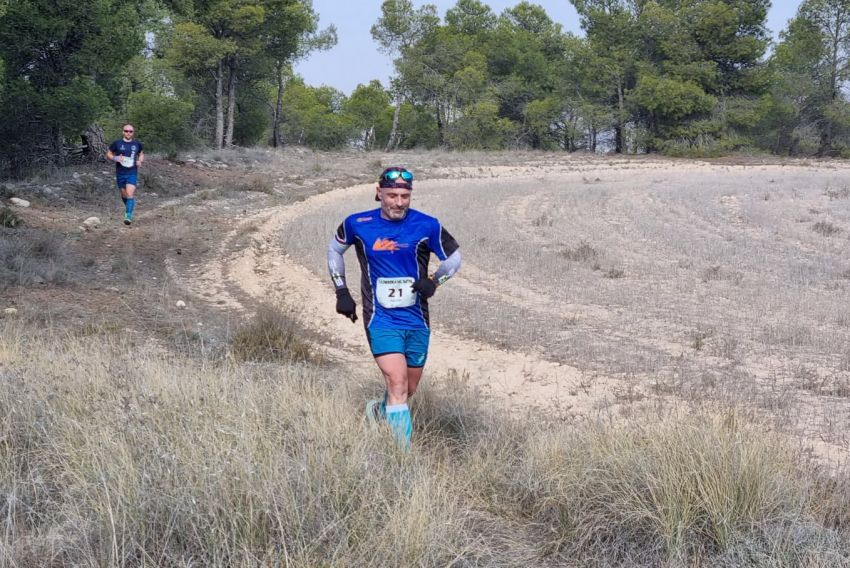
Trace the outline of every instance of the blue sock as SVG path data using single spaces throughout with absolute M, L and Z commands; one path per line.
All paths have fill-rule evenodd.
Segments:
M 127 214 L 132 217 L 135 203 L 135 199 L 133 198 L 127 198 L 126 202 L 126 206 Z
M 394 405 L 389 405 L 386 407 L 387 421 L 391 429 L 395 435 L 400 447 L 405 450 L 409 450 L 411 445 L 412 429 L 412 421 L 408 405 L 405 403 Z

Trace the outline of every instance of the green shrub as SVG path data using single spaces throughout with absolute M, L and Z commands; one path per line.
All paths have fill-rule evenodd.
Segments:
M 146 150 L 165 153 L 173 153 L 179 150 L 188 148 L 193 145 L 189 119 L 193 110 L 192 104 L 173 97 L 165 96 L 148 91 L 139 91 L 131 94 L 127 102 L 129 119 L 136 128 L 138 138 L 144 142 Z
M 10 228 L 14 228 L 19 226 L 23 224 L 23 220 L 9 207 L 2 207 L 0 210 L 0 227 Z
M 261 107 L 254 105 L 240 105 L 238 111 L 235 116 L 234 127 L 234 139 L 235 143 L 241 146 L 253 146 L 261 143 L 266 135 L 269 131 L 271 125 L 271 121 L 267 112 Z

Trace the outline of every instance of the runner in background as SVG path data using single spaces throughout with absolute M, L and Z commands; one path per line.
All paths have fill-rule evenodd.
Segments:
M 116 163 L 116 182 L 121 194 L 121 198 L 125 205 L 124 224 L 129 226 L 132 222 L 135 203 L 135 191 L 137 186 L 138 170 L 144 160 L 143 144 L 134 139 L 134 126 L 130 124 L 124 124 L 122 130 L 122 139 L 115 140 L 109 147 L 106 156 L 108 160 Z
M 343 255 L 350 246 L 354 245 L 362 273 L 361 284 L 362 313 L 369 347 L 387 384 L 384 399 L 367 402 L 367 415 L 371 420 L 386 419 L 403 448 L 409 449 L 411 440 L 412 424 L 408 401 L 418 386 L 426 362 L 430 333 L 428 301 L 438 288 L 459 269 L 461 262 L 459 245 L 437 219 L 410 208 L 414 176 L 404 168 L 392 167 L 384 170 L 380 176 L 375 199 L 381 203 L 379 208 L 350 215 L 339 226 L 329 245 L 327 254 L 329 271 L 337 296 L 336 312 L 356 322 L 356 304 L 347 287 Z M 434 275 L 427 275 L 430 253 L 434 253 L 441 262 Z

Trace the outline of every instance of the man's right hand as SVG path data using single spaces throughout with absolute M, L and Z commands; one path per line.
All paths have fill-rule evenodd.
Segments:
M 349 291 L 348 288 L 341 288 L 336 290 L 337 301 L 336 304 L 336 312 L 349 318 L 353 322 L 357 322 L 356 304 Z
M 120 163 L 123 158 L 123 156 L 121 155 L 115 155 L 117 156 L 113 156 L 112 161 L 116 163 Z

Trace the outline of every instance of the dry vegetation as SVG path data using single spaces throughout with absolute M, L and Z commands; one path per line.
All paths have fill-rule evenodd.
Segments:
M 578 425 L 546 423 L 532 415 L 514 420 L 486 412 L 459 381 L 448 381 L 454 392 L 426 389 L 416 400 L 417 448 L 409 455 L 396 450 L 388 432 L 370 430 L 353 401 L 364 395 L 336 380 L 344 370 L 306 364 L 248 365 L 178 357 L 158 349 L 137 349 L 123 334 L 82 338 L 50 333 L 31 336 L 13 324 L 2 328 L 3 391 L 0 395 L 4 439 L 0 452 L 4 528 L 0 556 L 6 565 L 299 566 L 461 566 L 596 565 L 835 566 L 847 562 L 848 488 L 759 425 L 746 425 L 734 413 L 636 417 L 627 423 L 596 421 Z
M 78 192 L 61 210 L 30 186 L 6 189 L 34 199 L 34 211 L 19 212 L 23 225 L 0 230 L 0 289 L 21 313 L 0 321 L 0 501 L 2 566 L 766 566 L 850 566 L 850 478 L 845 467 L 850 409 L 850 309 L 846 304 L 850 210 L 842 166 L 706 165 L 521 154 L 328 155 L 244 151 L 191 157 L 146 173 L 159 195 L 142 203 L 140 223 L 129 233 L 108 225 L 94 232 L 76 232 L 80 217 L 114 209 L 93 177 L 84 183 L 55 171 L 39 185 L 72 183 Z M 263 287 L 221 293 L 209 282 L 192 296 L 185 287 L 203 267 L 225 252 L 263 256 L 260 218 L 250 216 L 338 186 L 371 181 L 377 168 L 390 163 L 408 163 L 419 175 L 414 205 L 438 216 L 463 245 L 465 268 L 441 293 L 432 317 L 448 332 L 542 354 L 582 373 L 576 393 L 609 383 L 608 396 L 593 407 L 553 405 L 506 414 L 501 400 L 474 390 L 463 373 L 430 376 L 414 400 L 414 452 L 400 454 L 386 431 L 369 427 L 360 406 L 379 386 L 324 350 L 322 337 L 281 301 L 294 290 Z M 324 278 L 324 244 L 344 213 L 373 207 L 375 202 L 342 200 L 330 209 L 310 210 L 281 229 L 284 251 Z

